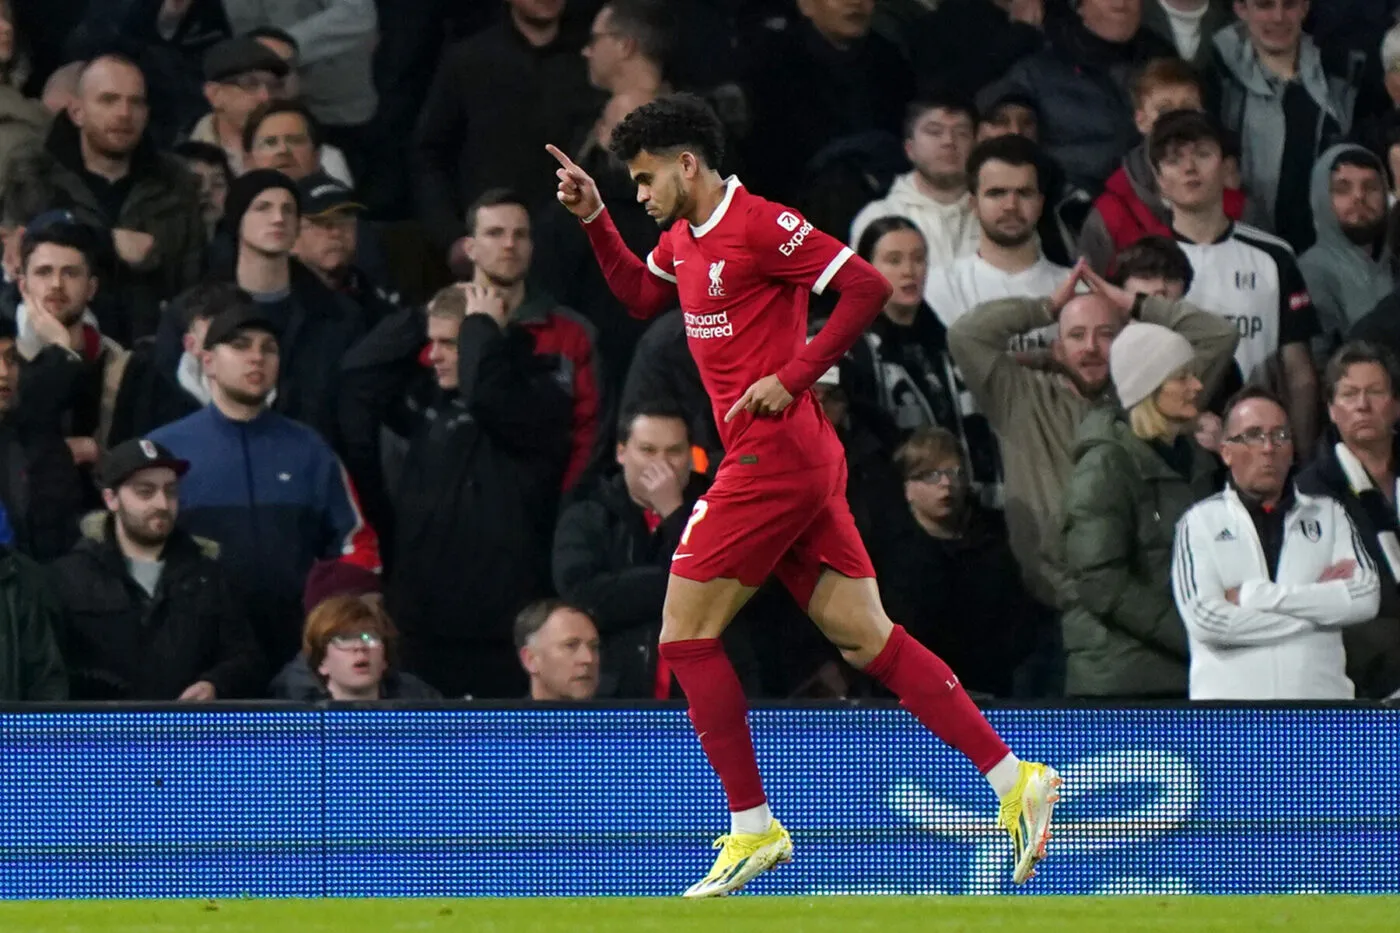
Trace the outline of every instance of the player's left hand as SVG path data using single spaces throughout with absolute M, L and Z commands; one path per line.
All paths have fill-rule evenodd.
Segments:
M 793 397 L 782 384 L 776 375 L 768 375 L 751 385 L 725 416 L 725 423 L 729 423 L 742 411 L 747 411 L 758 416 L 773 415 L 780 413 L 793 401 Z

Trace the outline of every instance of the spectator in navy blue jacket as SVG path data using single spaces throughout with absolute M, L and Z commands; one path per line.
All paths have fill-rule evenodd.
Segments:
M 192 464 L 183 482 L 180 524 L 189 532 L 217 542 L 234 592 L 246 602 L 265 656 L 276 670 L 296 653 L 301 632 L 301 599 L 308 571 L 317 559 L 334 557 L 379 571 L 378 538 L 364 521 L 349 479 L 329 446 L 313 429 L 270 410 L 266 404 L 278 378 L 279 354 L 276 329 L 261 306 L 243 296 L 211 321 L 204 340 L 204 369 L 211 389 L 211 405 L 154 433 L 149 438 Z

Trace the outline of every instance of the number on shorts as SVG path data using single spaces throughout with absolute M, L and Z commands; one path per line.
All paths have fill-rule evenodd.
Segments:
M 695 504 L 691 514 L 680 539 L 680 545 L 686 545 L 694 528 L 705 516 L 708 510 L 708 503 L 703 499 L 698 499 Z

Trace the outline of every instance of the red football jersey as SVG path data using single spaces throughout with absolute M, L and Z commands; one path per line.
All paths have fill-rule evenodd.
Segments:
M 652 273 L 677 286 L 690 349 L 712 403 L 725 452 L 725 466 L 758 476 L 830 463 L 845 454 L 811 391 L 803 392 L 778 416 L 756 417 L 744 411 L 728 424 L 722 419 L 753 382 L 777 372 L 805 347 L 807 333 L 809 292 L 821 293 L 853 253 L 847 246 L 819 230 L 794 211 L 749 193 L 736 178 L 730 177 L 723 201 L 701 227 L 678 221 L 665 231 L 646 262 Z

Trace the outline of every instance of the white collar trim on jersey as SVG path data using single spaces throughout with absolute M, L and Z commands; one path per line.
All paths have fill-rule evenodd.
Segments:
M 692 235 L 700 238 L 709 232 L 722 221 L 730 205 L 736 190 L 743 185 L 736 176 L 731 175 L 725 180 L 726 186 L 726 192 L 721 202 L 704 224 L 699 226 L 691 225 Z

